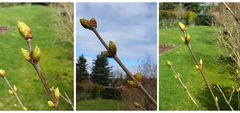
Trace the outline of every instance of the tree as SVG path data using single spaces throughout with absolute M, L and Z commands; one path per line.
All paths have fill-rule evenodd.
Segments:
M 200 13 L 203 9 L 204 7 L 200 4 L 202 3 L 181 3 L 183 4 L 183 8 L 188 11 L 191 11 L 196 13 Z
M 162 10 L 172 10 L 176 8 L 179 4 L 180 3 L 160 3 L 159 5 L 159 9 Z
M 106 56 L 102 55 L 97 55 L 97 59 L 96 60 L 95 59 L 93 64 L 94 66 L 92 68 L 91 79 L 94 83 L 99 84 L 105 86 L 107 86 L 109 83 L 110 82 L 109 77 L 111 69 L 112 68 L 108 66 L 109 64 Z
M 83 55 L 81 55 L 78 60 L 77 64 L 76 65 L 76 80 L 78 81 L 82 81 L 88 79 L 89 75 L 88 71 L 87 70 L 87 63 L 86 65 L 87 60 L 85 59 Z

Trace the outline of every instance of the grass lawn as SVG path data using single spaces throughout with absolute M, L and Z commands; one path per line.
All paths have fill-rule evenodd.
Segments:
M 107 99 L 95 99 L 95 100 L 79 101 L 77 101 L 77 110 L 128 110 L 128 108 L 127 104 L 124 103 L 119 101 Z
M 173 29 L 160 29 L 160 44 L 174 44 L 178 47 L 176 49 L 165 54 L 160 57 L 160 72 L 159 74 L 160 84 L 159 88 L 160 110 L 214 110 L 215 108 L 212 100 L 199 72 L 195 67 L 193 61 L 189 52 L 184 44 L 180 38 L 181 35 L 182 37 L 182 33 L 177 27 Z M 236 82 L 233 79 L 229 73 L 229 69 L 224 66 L 218 59 L 220 55 L 221 51 L 215 46 L 215 39 L 216 35 L 213 28 L 205 26 L 198 26 L 194 27 L 189 27 L 188 30 L 191 36 L 191 46 L 197 57 L 203 59 L 203 68 L 209 82 L 215 85 L 218 84 L 226 91 L 229 93 L 232 86 L 237 86 Z M 180 73 L 183 81 L 188 88 L 190 92 L 196 100 L 200 107 L 196 107 L 189 98 L 186 93 L 183 89 L 178 81 L 174 78 L 173 74 L 165 63 L 169 60 L 172 64 L 176 71 Z M 215 92 L 219 99 L 220 109 L 229 109 L 222 97 L 220 93 Z M 234 97 L 233 100 L 234 102 L 238 99 Z M 236 108 L 236 104 L 232 106 Z M 227 94 L 227 98 L 229 97 Z
M 20 48 L 28 49 L 25 41 L 18 32 L 17 27 L 17 20 L 23 21 L 31 27 L 33 36 L 33 41 L 32 39 L 33 46 L 37 45 L 41 50 L 41 56 L 40 65 L 46 76 L 45 76 L 50 86 L 59 87 L 61 92 L 66 92 L 73 101 L 73 56 L 67 51 L 73 51 L 73 47 L 69 44 L 64 44 L 58 40 L 57 35 L 52 26 L 53 16 L 59 12 L 55 9 L 43 6 L 33 6 L 25 5 L 23 6 L 17 6 L 4 8 L 0 8 L 0 26 L 9 26 L 14 29 L 9 32 L 0 35 L 0 68 L 5 70 L 7 72 L 9 81 L 14 84 L 18 87 L 18 94 L 24 105 L 30 110 L 50 110 L 47 103 L 50 99 L 47 94 L 38 77 L 32 65 L 27 62 L 22 55 Z M 15 97 L 8 94 L 8 87 L 4 80 L 0 78 L 0 110 L 22 110 L 17 101 Z M 61 100 L 60 105 L 60 110 L 71 110 L 71 108 L 65 101 Z

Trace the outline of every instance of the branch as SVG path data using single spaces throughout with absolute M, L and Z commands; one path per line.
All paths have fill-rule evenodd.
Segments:
M 234 110 L 229 102 L 226 97 L 222 90 L 219 86 L 218 84 L 217 86 L 225 100 L 228 105 L 233 112 Z
M 214 102 L 217 109 L 218 110 L 220 110 L 217 100 L 213 92 L 209 82 L 208 81 L 204 73 L 203 74 L 203 70 L 202 63 L 199 63 L 197 59 L 197 58 L 193 52 L 191 48 L 190 41 L 191 38 L 189 34 L 187 34 L 187 29 L 185 25 L 180 22 L 179 23 L 178 25 L 180 29 L 183 33 L 184 37 L 182 37 L 182 39 L 184 43 L 187 47 L 194 61 L 197 65 L 196 65 L 206 85 L 212 97 Z
M 185 85 L 182 81 L 180 77 L 180 74 L 176 72 L 174 68 L 173 67 L 169 61 L 168 64 L 168 65 L 172 71 L 175 75 L 174 77 L 179 81 L 184 90 L 184 92 L 185 90 L 192 101 L 197 107 L 198 105 L 190 93 Z
M 236 17 L 236 16 L 230 7 L 224 2 L 223 3 L 227 9 L 231 14 L 238 24 L 240 24 L 240 22 L 239 18 Z
M 17 94 L 17 93 L 12 86 L 8 80 L 7 77 L 3 77 L 6 82 L 13 93 L 13 94 L 16 98 L 20 105 L 21 105 L 22 109 L 26 111 L 27 109 L 23 104 Z
M 148 98 L 155 106 L 157 106 L 157 102 L 156 101 L 147 91 L 140 82 L 136 80 L 130 72 L 121 61 L 118 57 L 119 56 L 115 55 L 113 57 L 115 60 L 125 72 L 129 78 L 130 78 L 136 83 L 137 83 L 140 89 Z M 110 51 L 109 48 L 105 42 L 102 38 L 97 31 L 95 27 L 91 27 L 92 32 L 93 31 L 100 41 L 108 51 Z
M 94 32 L 94 33 L 100 41 L 102 44 L 107 50 L 111 55 L 110 57 L 115 59 L 115 60 L 125 72 L 128 77 L 135 82 L 136 85 L 145 95 L 152 103 L 153 104 L 156 106 L 157 106 L 157 102 L 156 101 L 148 92 L 139 81 L 134 78 L 132 74 L 121 61 L 116 54 L 116 47 L 113 47 L 110 51 L 110 48 L 108 46 L 99 34 L 96 29 L 97 27 L 97 23 L 95 19 L 93 17 L 91 20 L 81 19 L 80 20 L 81 25 L 86 29 L 88 29 Z M 114 44 L 113 44 L 114 46 L 116 45 Z M 114 49 L 114 51 L 111 50 Z

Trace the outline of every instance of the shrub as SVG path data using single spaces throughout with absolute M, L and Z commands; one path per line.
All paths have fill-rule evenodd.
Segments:
M 211 26 L 212 20 L 212 15 L 206 15 L 201 14 L 197 15 L 196 25 L 202 25 Z
M 120 100 L 121 98 L 119 89 L 115 88 L 105 88 L 102 93 L 102 98 L 105 99 L 111 99 Z
M 197 14 L 196 13 L 191 11 L 187 11 L 185 17 L 187 24 L 195 24 L 197 18 Z
M 160 10 L 159 13 L 159 17 L 160 21 L 162 19 L 176 19 L 177 16 L 173 13 L 174 12 L 164 10 Z
M 93 97 L 96 98 L 100 97 L 104 89 L 102 85 L 96 84 L 94 87 L 93 93 Z

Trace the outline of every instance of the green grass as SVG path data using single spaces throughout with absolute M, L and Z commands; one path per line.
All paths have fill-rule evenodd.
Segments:
M 20 98 L 25 105 L 29 110 L 50 110 L 47 104 L 47 101 L 50 100 L 36 73 L 34 69 L 24 58 L 21 53 L 20 48 L 28 49 L 25 41 L 18 32 L 17 27 L 17 20 L 23 21 L 30 26 L 32 30 L 33 38 L 32 42 L 34 46 L 38 45 L 41 50 L 41 56 L 40 65 L 46 76 L 45 76 L 50 86 L 59 87 L 61 92 L 67 92 L 70 98 L 73 100 L 73 56 L 69 55 L 69 51 L 73 51 L 73 47 L 69 44 L 64 44 L 58 40 L 57 35 L 53 28 L 51 26 L 55 23 L 52 23 L 53 19 L 52 16 L 58 13 L 58 10 L 47 7 L 46 6 L 34 6 L 19 6 L 4 8 L 0 8 L 0 26 L 9 26 L 15 30 L 11 31 L 0 35 L 0 68 L 5 70 L 7 72 L 9 81 L 14 84 L 18 87 L 18 94 Z M 0 110 L 22 110 L 14 97 L 8 94 L 8 89 L 9 89 L 3 79 L 0 79 Z M 60 110 L 71 110 L 71 107 L 62 100 L 61 99 L 60 106 Z
M 77 110 L 128 110 L 128 108 L 127 104 L 124 103 L 119 101 L 107 99 L 95 99 L 95 100 L 79 101 L 77 101 Z
M 199 72 L 195 68 L 192 58 L 188 50 L 180 38 L 181 35 L 182 37 L 182 33 L 177 27 L 173 29 L 160 29 L 160 44 L 175 44 L 178 48 L 174 50 L 161 56 L 160 57 L 160 72 L 159 74 L 160 84 L 159 88 L 160 110 L 212 110 L 216 108 L 212 102 L 212 100 Z M 195 27 L 189 27 L 188 31 L 191 35 L 191 45 L 193 50 L 198 58 L 202 58 L 204 65 L 204 71 L 210 83 L 214 84 L 218 84 L 224 89 L 228 89 L 233 86 L 237 86 L 236 82 L 233 79 L 229 73 L 229 69 L 220 64 L 218 59 L 221 52 L 215 45 L 215 39 L 216 35 L 213 28 L 205 26 L 197 26 Z M 174 77 L 172 73 L 166 64 L 168 60 L 172 62 L 172 64 L 176 71 L 180 73 L 183 81 L 186 85 L 193 96 L 199 104 L 201 106 L 196 107 L 189 98 L 179 83 Z M 225 104 L 225 100 L 219 100 L 220 108 L 225 109 L 229 109 Z M 219 99 L 221 95 L 215 92 Z

